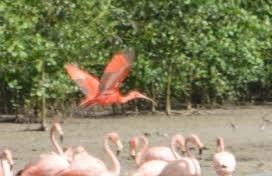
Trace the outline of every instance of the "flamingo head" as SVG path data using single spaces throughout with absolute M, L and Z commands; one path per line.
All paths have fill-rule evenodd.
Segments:
M 82 157 L 83 156 L 84 157 L 89 155 L 85 148 L 81 146 L 76 146 L 78 147 L 73 148 L 72 153 L 72 158 L 74 159 L 78 157 Z
M 216 148 L 217 152 L 222 152 L 224 149 L 224 139 L 222 137 L 218 137 L 216 140 L 216 146 L 217 150 Z
M 186 150 L 185 147 L 185 141 L 184 137 L 180 134 L 177 134 L 174 136 L 179 148 L 181 149 L 182 153 L 183 154 L 184 154 Z
M 110 133 L 107 135 L 107 136 L 109 140 L 110 141 L 114 144 L 118 145 L 117 146 L 117 150 L 116 155 L 120 155 L 119 154 L 122 150 L 123 149 L 123 145 L 118 134 L 114 132 Z
M 63 142 L 63 137 L 64 139 L 63 134 L 64 134 L 62 130 L 62 128 L 60 124 L 61 123 L 59 123 L 56 122 L 52 124 L 51 130 L 51 134 L 57 132 L 59 133 L 60 137 L 60 141 Z
M 139 142 L 138 138 L 136 137 L 132 137 L 129 142 L 129 153 L 132 158 L 135 158 L 136 156 L 136 150 L 138 146 Z
M 5 149 L 1 154 L 0 157 L 2 160 L 5 160 L 9 163 L 11 170 L 14 164 L 14 160 L 13 160 L 11 151 L 9 149 Z
M 199 155 L 201 155 L 204 148 L 205 148 L 203 143 L 201 141 L 198 135 L 194 134 L 191 134 L 190 136 L 186 138 L 185 143 L 185 147 L 187 143 L 192 143 L 190 144 L 196 145 L 199 150 Z

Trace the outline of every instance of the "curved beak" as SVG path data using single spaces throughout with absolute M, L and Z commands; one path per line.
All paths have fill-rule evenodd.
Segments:
M 60 142 L 63 144 L 64 137 L 63 134 L 60 134 Z
M 184 155 L 186 154 L 186 151 L 183 150 L 181 151 L 183 156 Z
M 200 147 L 199 150 L 199 155 L 203 155 L 202 154 L 204 150 L 208 150 L 210 149 L 205 146 L 202 147 Z
M 152 102 L 155 106 L 158 106 L 157 101 L 156 103 L 153 99 L 149 98 L 147 99 Z
M 14 165 L 14 160 L 12 158 L 8 158 L 8 162 L 10 166 L 10 170 L 12 170 Z
M 199 155 L 202 155 L 203 151 L 203 148 L 199 148 Z
M 139 98 L 143 98 L 148 100 L 151 101 L 156 107 L 158 105 L 154 100 L 144 95 L 140 95 L 142 96 L 139 96 Z
M 131 150 L 130 153 L 130 155 L 134 160 L 136 156 L 136 151 L 135 150 Z
M 181 151 L 181 152 L 183 156 L 186 152 L 186 149 L 184 144 L 183 143 L 179 143 L 179 146 L 178 146 Z
M 123 149 L 123 145 L 119 139 L 116 143 L 117 147 L 116 155 L 118 156 Z
M 12 158 L 8 158 L 7 161 L 8 162 L 10 171 L 12 171 L 14 164 L 14 162 Z

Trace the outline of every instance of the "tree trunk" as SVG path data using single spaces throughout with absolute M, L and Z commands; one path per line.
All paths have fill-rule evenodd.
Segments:
M 138 103 L 136 99 L 134 99 L 133 101 L 134 107 L 134 111 L 136 116 L 139 112 Z
M 186 108 L 187 110 L 191 110 L 192 108 L 192 101 L 191 94 L 189 94 L 188 96 L 187 94 L 186 101 Z
M 44 94 L 42 97 L 41 112 L 41 130 L 45 131 L 47 130 L 46 119 L 47 114 L 46 103 L 46 99 Z
M 155 93 L 156 95 L 155 90 L 154 82 L 153 81 L 151 87 L 152 91 L 151 89 L 152 93 L 152 97 L 155 102 Z M 153 114 L 156 110 L 156 106 L 152 101 L 152 105 L 151 110 Z
M 40 129 L 44 131 L 48 130 L 47 129 L 46 118 L 47 114 L 46 103 L 46 96 L 44 91 L 42 95 L 41 106 L 41 125 Z M 45 81 L 45 65 L 43 62 L 42 71 L 42 85 L 41 85 L 42 87 Z
M 193 68 L 189 67 L 190 68 L 188 76 L 188 91 L 186 97 L 186 108 L 187 110 L 191 110 L 192 108 L 192 100 L 193 84 L 193 76 L 192 69 Z
M 172 74 L 173 64 L 171 61 L 168 68 L 168 73 L 166 87 L 166 113 L 169 117 L 171 114 L 171 90 Z

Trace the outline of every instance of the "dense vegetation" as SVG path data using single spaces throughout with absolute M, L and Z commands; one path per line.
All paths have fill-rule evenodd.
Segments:
M 272 1 L 268 0 L 253 1 L 249 0 L 169 0 L 165 1 L 149 0 L 128 1 L 124 0 L 99 0 L 79 1 L 57 0 L 40 1 L 34 0 L 2 0 L 0 6 L 0 112 L 6 113 L 38 111 L 46 107 L 66 107 L 78 102 L 82 95 L 77 87 L 68 78 L 63 68 L 63 64 L 72 62 L 78 64 L 92 73 L 101 76 L 103 68 L 114 52 L 131 48 L 135 49 L 137 57 L 129 76 L 122 88 L 123 93 L 130 89 L 137 88 L 156 100 L 159 104 L 158 108 L 170 113 L 172 104 L 175 108 L 220 104 L 227 102 L 240 102 L 256 100 L 264 101 L 271 97 L 272 79 Z

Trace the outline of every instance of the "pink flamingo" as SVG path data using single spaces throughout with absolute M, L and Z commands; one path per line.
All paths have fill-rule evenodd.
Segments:
M 114 133 L 108 133 L 105 138 L 104 141 L 104 148 L 106 152 L 110 158 L 113 163 L 113 165 L 111 169 L 107 169 L 104 163 L 98 159 L 97 159 L 93 157 L 90 159 L 90 157 L 84 150 L 80 151 L 83 148 L 79 149 L 81 148 L 78 149 L 80 154 L 77 154 L 73 161 L 71 162 L 71 166 L 67 169 L 64 170 L 58 174 L 56 175 L 59 176 L 105 176 L 118 176 L 120 173 L 120 168 L 121 170 L 120 164 L 117 158 L 109 146 L 109 142 L 113 143 L 114 144 L 118 146 L 117 154 L 122 150 L 123 146 L 121 142 L 120 138 L 118 134 L 113 132 Z M 83 158 L 87 158 L 86 160 Z M 90 163 L 85 163 L 88 162 Z
M 188 144 L 190 143 L 197 146 L 199 148 L 200 152 L 204 146 L 197 135 L 190 135 L 190 136 L 186 138 L 185 143 L 186 152 L 186 156 L 181 158 L 166 165 L 159 175 L 160 176 L 200 176 L 201 174 L 201 170 L 200 165 L 198 161 L 192 154 L 190 151 Z
M 69 168 L 71 170 L 76 169 L 77 171 L 80 170 L 85 170 L 86 168 L 89 170 L 95 170 L 96 172 L 100 172 L 105 170 L 107 169 L 105 165 L 102 161 L 97 158 L 94 157 L 90 155 L 89 154 L 85 149 L 85 148 L 81 146 L 76 146 L 72 151 L 72 159 L 71 164 Z
M 222 176 L 233 176 L 231 175 L 235 172 L 236 162 L 235 158 L 233 154 L 229 152 L 224 150 L 224 141 L 222 137 L 218 137 L 216 141 L 217 145 L 216 153 L 214 154 L 213 161 L 213 166 L 217 174 L 217 175 Z
M 49 154 L 41 154 L 37 161 L 32 162 L 28 164 L 21 170 L 17 173 L 17 176 L 51 176 L 55 175 L 60 171 L 69 167 L 70 164 L 67 157 L 58 143 L 56 139 L 56 133 L 58 132 L 60 135 L 62 141 L 63 132 L 61 127 L 59 123 L 53 123 L 53 124 L 50 131 L 50 138 L 53 145 L 58 153 L 52 152 Z
M 12 167 L 14 164 L 14 162 L 12 158 L 12 154 L 10 150 L 6 149 L 0 154 L 0 160 L 1 164 L 0 171 L 0 176 L 10 176 L 14 175 L 12 173 Z
M 140 138 L 134 137 L 129 141 L 130 149 L 129 147 L 129 152 L 132 157 L 135 158 L 136 163 L 138 167 L 144 163 L 151 160 L 162 160 L 168 162 L 174 161 L 175 160 L 181 157 L 176 151 L 176 146 L 178 145 L 182 150 L 182 152 L 185 152 L 185 148 L 184 143 L 185 143 L 183 135 L 177 134 L 172 137 L 170 147 L 171 145 L 171 148 L 163 146 L 160 146 L 148 147 L 148 141 L 146 137 L 142 136 Z M 141 142 L 141 146 L 140 151 L 136 153 L 136 149 L 138 148 L 140 140 Z M 175 155 L 171 152 L 174 151 Z
M 148 161 L 144 163 L 140 166 L 136 172 L 136 173 L 133 174 L 133 176 L 158 176 L 164 168 L 168 163 L 168 162 L 161 160 L 151 160 L 149 161 Z

